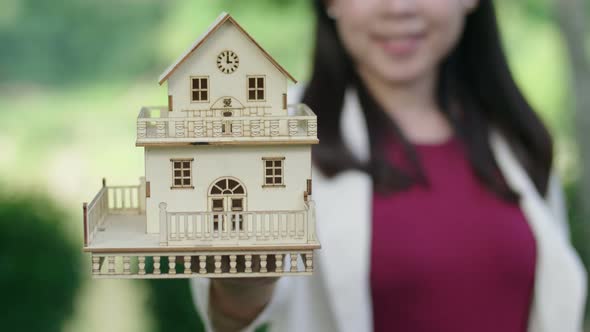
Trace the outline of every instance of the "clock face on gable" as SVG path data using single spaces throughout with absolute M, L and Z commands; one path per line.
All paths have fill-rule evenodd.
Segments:
M 229 74 L 233 73 L 237 69 L 239 65 L 239 59 L 236 53 L 232 51 L 228 50 L 224 50 L 218 55 L 217 60 L 217 65 L 218 69 L 224 73 Z

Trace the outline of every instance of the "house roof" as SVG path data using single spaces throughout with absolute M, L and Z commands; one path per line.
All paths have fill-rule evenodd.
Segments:
M 181 57 L 170 66 L 166 70 L 159 78 L 159 85 L 163 84 L 184 61 L 203 44 L 204 44 L 206 40 L 226 22 L 229 21 L 261 50 L 265 57 L 281 72 L 295 83 L 298 81 L 288 72 L 267 52 L 255 41 L 253 37 L 249 34 L 227 13 L 223 12 L 213 23 L 193 44 Z

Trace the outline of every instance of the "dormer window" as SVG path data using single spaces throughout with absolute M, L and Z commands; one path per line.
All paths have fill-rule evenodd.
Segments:
M 209 102 L 209 78 L 205 76 L 201 77 L 191 77 L 191 102 Z
M 265 76 L 247 76 L 248 84 L 248 101 L 265 101 Z

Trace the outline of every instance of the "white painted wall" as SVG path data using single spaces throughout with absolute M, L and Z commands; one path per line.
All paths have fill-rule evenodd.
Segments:
M 272 106 L 271 113 L 275 115 L 286 115 L 282 102 L 283 94 L 287 92 L 288 78 L 281 72 L 268 60 L 260 49 L 253 43 L 228 20 L 178 67 L 168 79 L 168 94 L 173 96 L 173 110 L 171 117 L 187 115 L 181 110 L 202 110 L 209 109 L 220 97 L 231 96 L 240 101 L 245 107 L 264 106 Z M 266 102 L 249 102 L 247 98 L 247 75 L 266 75 Z M 209 76 L 210 88 L 209 102 L 191 102 L 190 95 L 191 89 L 190 76 Z M 239 56 L 239 68 L 231 74 L 222 73 L 217 67 L 217 57 L 223 50 L 232 50 Z
M 168 211 L 173 212 L 207 211 L 208 207 L 208 189 L 215 180 L 221 177 L 230 176 L 238 178 L 245 187 L 247 194 L 245 210 L 254 211 L 300 210 L 304 209 L 303 193 L 306 189 L 306 180 L 311 178 L 311 145 L 268 145 L 264 146 L 254 145 L 242 146 L 189 146 L 167 147 L 145 147 L 145 157 L 146 181 L 150 181 L 151 196 L 146 202 L 147 229 L 148 233 L 159 233 L 159 211 L 158 204 L 165 201 L 168 205 Z M 172 171 L 171 158 L 194 158 L 193 165 L 193 183 L 194 189 L 170 189 L 172 182 Z M 262 157 L 285 157 L 284 164 L 284 179 L 285 187 L 263 188 L 263 175 L 264 171 Z

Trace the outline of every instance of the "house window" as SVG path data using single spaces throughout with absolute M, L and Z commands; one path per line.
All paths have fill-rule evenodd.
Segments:
M 248 101 L 265 101 L 265 76 L 248 76 Z
M 191 101 L 196 102 L 209 102 L 209 77 L 191 77 Z
M 172 167 L 172 184 L 171 188 L 194 188 L 192 182 L 192 163 L 193 159 L 171 159 Z
M 264 178 L 264 183 L 263 187 L 273 187 L 284 186 L 284 174 L 283 170 L 284 162 L 285 157 L 278 157 L 276 158 L 263 158 Z

